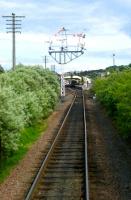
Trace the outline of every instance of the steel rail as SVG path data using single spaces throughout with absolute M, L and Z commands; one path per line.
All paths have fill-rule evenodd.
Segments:
M 86 119 L 85 104 L 85 98 L 83 90 L 82 89 L 83 103 L 83 107 L 84 121 L 84 127 L 85 141 L 85 200 L 89 200 L 89 182 L 88 167 L 88 161 L 87 146 L 87 126 Z
M 50 157 L 52 153 L 56 143 L 57 143 L 57 140 L 64 125 L 66 121 L 72 107 L 75 101 L 76 97 L 76 95 L 75 95 L 70 107 L 69 108 L 69 109 L 65 117 L 59 130 L 52 144 L 50 149 L 47 154 L 43 162 L 42 163 L 42 164 L 33 182 L 33 183 L 30 188 L 25 198 L 25 200 L 30 200 L 32 196 L 38 182 L 42 172 L 45 167 L 46 169 L 46 167 L 48 163 L 49 157 Z

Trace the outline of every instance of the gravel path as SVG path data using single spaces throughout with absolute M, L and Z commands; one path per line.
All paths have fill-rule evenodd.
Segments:
M 48 128 L 45 132 L 36 143 L 33 144 L 31 148 L 25 156 L 20 162 L 12 171 L 10 175 L 5 181 L 5 182 L 0 185 L 0 200 L 23 200 L 27 189 L 31 183 L 34 175 L 34 170 L 36 170 L 39 165 L 40 159 L 47 148 L 53 136 L 54 131 L 59 125 L 60 121 L 64 114 L 71 101 L 73 96 L 71 95 L 67 95 L 64 102 L 60 103 L 59 104 L 56 109 L 53 113 L 48 119 Z
M 90 200 L 131 200 L 131 149 L 124 140 L 122 140 L 113 126 L 111 121 L 103 109 L 98 103 L 94 102 L 90 99 L 87 99 L 86 104 L 87 113 L 88 136 L 89 166 L 90 172 Z

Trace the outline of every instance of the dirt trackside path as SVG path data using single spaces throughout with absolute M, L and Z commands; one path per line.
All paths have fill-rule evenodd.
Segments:
M 131 200 L 131 149 L 126 144 L 119 136 L 116 131 L 113 127 L 110 119 L 106 115 L 105 113 L 99 105 L 91 99 L 87 97 L 86 104 L 87 127 L 88 133 L 88 138 L 89 170 L 89 174 L 90 182 L 89 180 L 90 196 L 90 200 Z

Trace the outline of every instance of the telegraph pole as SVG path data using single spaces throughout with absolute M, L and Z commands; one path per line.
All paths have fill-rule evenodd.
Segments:
M 48 56 L 44 55 L 46 56 L 42 56 L 44 64 L 45 70 L 47 68 L 48 58 Z
M 113 54 L 113 65 L 115 68 L 115 54 Z
M 16 64 L 16 47 L 15 42 L 16 44 L 15 39 L 15 33 L 21 33 L 21 18 L 23 18 L 26 16 L 16 16 L 15 13 L 13 13 L 9 16 L 1 16 L 5 18 L 6 18 L 7 26 L 7 33 L 12 33 L 12 68 L 14 71 Z
M 45 59 L 45 70 L 47 68 L 46 65 L 47 61 L 47 57 L 45 55 L 44 61 Z
M 44 57 L 45 69 L 47 68 L 47 64 L 46 66 L 47 62 L 47 56 L 45 55 Z

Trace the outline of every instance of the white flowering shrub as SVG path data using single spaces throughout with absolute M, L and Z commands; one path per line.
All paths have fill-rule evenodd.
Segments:
M 18 66 L 15 71 L 10 71 L 0 75 L 0 150 L 4 152 L 10 152 L 14 151 L 18 149 L 20 145 L 20 131 L 26 126 L 28 126 L 39 119 L 46 118 L 53 109 L 56 104 L 58 100 L 60 90 L 59 83 L 57 76 L 48 70 L 45 70 L 40 67 L 30 67 Z
M 28 92 L 26 93 L 25 94 L 23 99 L 24 101 L 24 112 L 26 116 L 26 120 L 27 124 L 30 124 L 38 119 L 42 118 L 42 107 L 39 102 L 39 98 L 35 92 Z
M 20 130 L 24 127 L 25 123 L 25 118 L 26 118 L 25 114 L 23 110 L 24 106 L 23 108 L 22 98 L 16 94 L 13 90 L 13 88 L 9 87 L 8 88 L 4 87 L 5 88 L 0 88 L 0 137 L 1 147 L 3 151 L 8 151 L 17 150 L 18 148 L 18 141 L 20 136 L 19 134 Z
M 52 89 L 58 94 L 60 91 L 60 85 L 58 79 L 58 77 L 53 73 L 47 69 L 43 70 L 42 68 L 38 67 L 36 69 L 39 74 L 43 77 L 44 75 L 44 77 L 51 89 Z

